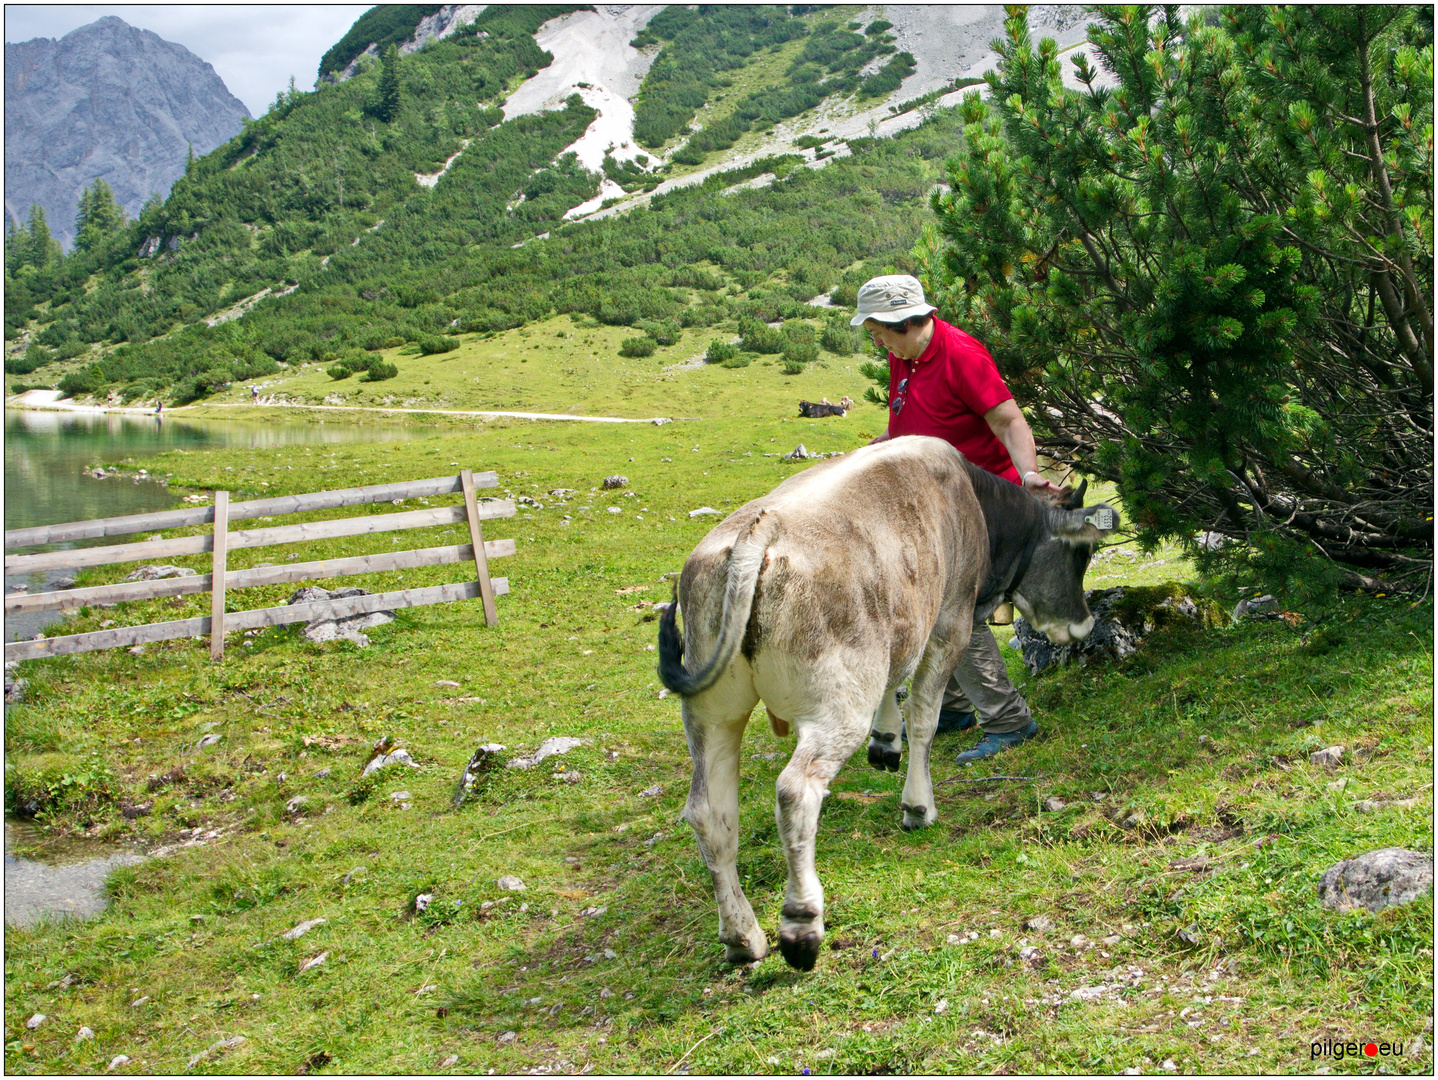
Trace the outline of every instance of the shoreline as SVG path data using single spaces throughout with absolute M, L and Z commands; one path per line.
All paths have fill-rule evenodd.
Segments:
M 629 418 L 513 411 L 436 409 L 375 406 L 332 406 L 270 401 L 260 405 L 249 403 L 207 403 L 179 406 L 159 413 L 147 407 L 87 405 L 56 397 L 31 397 L 57 393 L 53 391 L 29 391 L 6 400 L 4 408 L 22 411 L 48 411 L 81 413 L 91 415 L 163 416 L 194 414 L 192 410 L 217 408 L 229 409 L 281 408 L 354 413 L 435 415 L 452 417 L 517 418 L 541 421 L 574 421 L 596 423 L 631 423 L 660 425 L 684 418 L 657 417 Z

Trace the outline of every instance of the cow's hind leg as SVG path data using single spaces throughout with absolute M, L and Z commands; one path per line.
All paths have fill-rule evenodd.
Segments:
M 930 752 L 944 690 L 958 656 L 967 645 L 968 633 L 955 633 L 948 641 L 931 639 L 912 681 L 911 692 L 904 709 L 909 739 L 909 755 L 908 770 L 901 797 L 902 827 L 908 831 L 932 825 L 937 817 L 930 770 Z
M 710 873 L 719 915 L 719 937 L 730 963 L 747 963 L 764 957 L 770 948 L 741 886 L 737 870 L 737 837 L 739 817 L 738 787 L 741 743 L 748 718 L 759 698 L 750 690 L 744 695 L 729 694 L 726 701 L 712 691 L 683 703 L 683 719 L 694 769 L 684 817 L 694 831 L 699 850 Z M 747 704 L 738 698 L 747 697 Z
M 901 762 L 901 733 L 902 718 L 895 694 L 902 683 L 901 679 L 893 685 L 887 687 L 875 717 L 868 746 L 868 761 L 874 769 L 898 772 Z
M 796 969 L 810 971 L 816 963 L 824 931 L 824 891 L 815 870 L 815 847 L 818 818 L 829 783 L 862 742 L 872 708 L 854 711 L 848 717 L 828 716 L 799 723 L 796 749 L 777 781 L 776 815 L 789 873 L 781 916 L 779 946 L 787 962 Z

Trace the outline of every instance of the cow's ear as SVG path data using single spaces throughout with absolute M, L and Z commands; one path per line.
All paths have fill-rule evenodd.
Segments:
M 1119 513 L 1105 504 L 1098 504 L 1091 507 L 1075 509 L 1064 513 L 1055 534 L 1057 538 L 1072 544 L 1095 543 L 1106 538 L 1118 529 L 1120 522 Z

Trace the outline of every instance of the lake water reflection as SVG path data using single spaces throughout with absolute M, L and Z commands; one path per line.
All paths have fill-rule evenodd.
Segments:
M 161 420 L 152 416 L 9 410 L 5 413 L 5 530 L 164 510 L 178 505 L 178 497 L 159 483 L 122 478 L 95 479 L 87 469 L 93 465 L 131 460 L 143 468 L 145 459 L 169 450 L 247 447 L 256 449 L 383 441 L 397 442 L 433 433 L 421 428 L 297 422 L 279 418 L 269 422 L 199 421 L 168 416 Z M 5 618 L 5 641 L 30 636 L 56 617 L 52 612 Z M 49 581 L 74 573 L 63 569 L 42 574 L 5 577 L 7 593 L 20 584 L 35 592 L 46 588 Z M 106 538 L 16 550 L 41 551 L 119 542 L 125 539 Z

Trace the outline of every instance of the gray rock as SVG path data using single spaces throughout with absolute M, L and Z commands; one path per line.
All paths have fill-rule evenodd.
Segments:
M 59 577 L 49 583 L 52 590 L 67 590 L 76 588 L 78 583 L 76 579 L 72 577 Z
M 162 564 L 141 567 L 132 572 L 123 579 L 124 582 L 145 581 L 182 577 L 196 576 L 196 570 L 170 565 Z
M 233 1048 L 242 1044 L 248 1040 L 242 1035 L 237 1035 L 230 1038 L 218 1041 L 193 1056 L 189 1059 L 187 1067 L 192 1069 L 201 1061 L 206 1059 L 219 1052 Z
M 639 793 L 640 797 L 656 797 L 662 794 L 664 790 L 662 785 L 657 784 L 645 789 Z
M 1366 814 L 1375 812 L 1380 808 L 1380 804 L 1372 800 L 1361 800 L 1354 803 L 1353 808 L 1356 812 Z
M 239 133 L 250 115 L 245 105 L 232 95 L 210 65 L 183 47 L 108 15 L 58 39 L 40 38 L 5 46 L 5 206 L 7 217 L 23 223 L 32 202 L 44 208 L 52 235 L 68 250 L 72 245 L 79 193 L 96 178 L 104 179 L 132 221 L 152 192 L 164 197 L 185 169 L 190 146 L 198 158 Z
M 74 1037 L 74 1041 L 79 1042 L 91 1040 L 95 1038 L 95 1032 L 87 1026 L 82 1026 Z
M 24 678 L 12 680 L 7 674 L 5 681 L 5 692 L 4 699 L 6 704 L 23 703 L 29 682 Z
M 25 1026 L 28 1030 L 34 1030 L 39 1028 L 48 1018 L 45 1014 L 36 1012 L 26 1021 Z
M 427 910 L 433 900 L 433 894 L 423 893 L 416 896 L 414 903 L 414 908 L 417 913 L 422 913 Z
M 473 791 L 481 775 L 495 767 L 498 760 L 497 755 L 505 749 L 504 745 L 496 743 L 487 743 L 481 745 L 472 756 L 461 776 L 452 799 L 451 807 L 458 807 Z
M 300 923 L 282 935 L 283 939 L 288 940 L 296 940 L 310 930 L 322 925 L 326 924 L 327 920 L 322 917 L 305 921 Z
M 1384 908 L 1411 902 L 1433 890 L 1433 859 L 1431 854 L 1399 848 L 1383 848 L 1336 864 L 1323 874 L 1317 888 L 1320 901 L 1325 907 L 1340 911 L 1348 911 L 1360 907 L 1376 912 Z
M 699 516 L 705 516 L 712 515 L 717 516 L 721 515 L 721 511 L 708 506 L 703 506 L 691 511 L 687 514 L 691 518 Z
M 513 875 L 504 875 L 497 880 L 497 886 L 502 889 L 509 891 L 525 891 L 526 887 L 525 883 L 519 878 Z
M 628 478 L 622 475 L 615 475 L 604 478 L 602 485 L 605 490 L 611 490 L 620 488 L 628 484 Z
M 1335 745 L 1310 753 L 1309 759 L 1312 764 L 1328 768 L 1336 767 L 1342 762 L 1347 748 L 1342 745 Z
M 781 460 L 787 461 L 806 460 L 812 456 L 807 450 L 805 446 L 801 443 L 792 451 L 786 454 L 782 455 Z
M 1045 915 L 1037 915 L 1027 920 L 1024 924 L 1025 928 L 1031 931 L 1041 933 L 1049 931 L 1053 929 L 1055 924 L 1051 918 Z
M 548 757 L 566 753 L 574 748 L 588 744 L 592 740 L 565 736 L 547 738 L 532 755 L 514 758 L 507 763 L 508 768 L 530 769 Z
M 381 769 L 392 765 L 401 764 L 414 768 L 419 768 L 418 764 L 414 762 L 408 751 L 403 748 L 397 748 L 387 753 L 377 755 L 368 762 L 362 773 L 362 777 L 367 776 Z
M 1271 595 L 1265 594 L 1260 596 L 1241 600 L 1235 607 L 1232 613 L 1232 617 L 1234 621 L 1247 617 L 1256 618 L 1277 616 L 1279 608 L 1278 601 Z
M 1062 799 L 1056 796 L 1050 796 L 1044 800 L 1042 806 L 1045 811 L 1056 812 L 1066 809 L 1067 803 Z
M 205 735 L 195 744 L 194 749 L 195 752 L 207 749 L 219 743 L 225 737 L 220 733 L 212 732 Z
M 286 812 L 292 815 L 301 813 L 310 801 L 308 796 L 301 795 L 291 798 L 286 804 Z
M 106 1070 L 108 1072 L 112 1071 L 129 1063 L 131 1059 L 128 1055 L 121 1054 L 115 1056 L 108 1064 Z
M 352 641 L 362 647 L 369 643 L 369 637 L 361 632 L 366 629 L 393 621 L 394 613 L 388 609 L 332 618 L 317 618 L 308 623 L 302 632 L 305 638 L 317 644 L 341 638 Z M 318 586 L 311 586 L 295 591 L 286 604 L 293 605 L 358 596 L 368 595 L 368 591 L 360 588 L 348 587 L 331 591 Z

